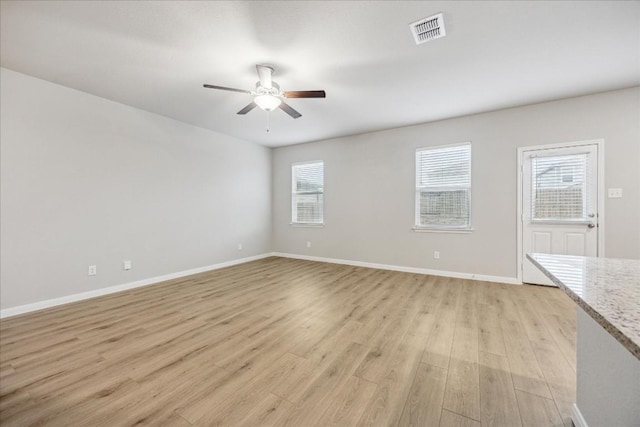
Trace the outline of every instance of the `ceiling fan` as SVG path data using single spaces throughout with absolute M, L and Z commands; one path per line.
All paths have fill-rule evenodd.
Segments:
M 254 96 L 253 101 L 236 113 L 242 115 L 246 114 L 257 106 L 264 111 L 269 112 L 279 108 L 296 120 L 302 115 L 282 100 L 285 98 L 326 98 L 325 90 L 298 91 L 282 91 L 279 85 L 272 80 L 272 76 L 274 72 L 274 68 L 264 65 L 256 65 L 259 80 L 256 84 L 256 88 L 254 91 L 206 84 L 202 85 L 206 88 L 216 89 L 244 93 Z

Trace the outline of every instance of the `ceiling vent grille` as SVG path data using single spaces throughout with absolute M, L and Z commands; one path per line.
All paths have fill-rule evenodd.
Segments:
M 410 24 L 410 28 L 417 45 L 446 36 L 442 12 L 440 14 L 425 18 Z

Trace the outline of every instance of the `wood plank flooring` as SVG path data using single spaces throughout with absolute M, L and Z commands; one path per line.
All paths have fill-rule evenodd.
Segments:
M 575 304 L 557 288 L 507 285 L 274 257 L 3 320 L 0 324 L 0 423 L 4 426 L 126 426 L 130 425 L 207 426 L 431 426 L 517 427 L 571 426 L 569 407 L 575 398 Z

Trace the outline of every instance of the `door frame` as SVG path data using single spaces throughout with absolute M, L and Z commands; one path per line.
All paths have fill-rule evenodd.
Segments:
M 523 242 L 523 191 L 522 187 L 523 181 L 523 156 L 526 151 L 566 148 L 573 148 L 588 145 L 596 145 L 598 154 L 597 159 L 598 164 L 597 171 L 597 201 L 598 217 L 597 238 L 598 242 L 597 247 L 597 257 L 604 257 L 604 227 L 605 221 L 604 203 L 605 199 L 604 176 L 604 139 L 589 140 L 547 144 L 517 148 L 517 256 L 517 281 L 522 284 L 524 255 L 522 246 Z

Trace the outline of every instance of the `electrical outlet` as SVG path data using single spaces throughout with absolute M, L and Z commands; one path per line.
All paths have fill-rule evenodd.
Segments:
M 608 198 L 622 198 L 622 188 L 609 188 L 608 191 Z
M 131 260 L 127 260 L 123 261 L 123 269 L 126 270 L 131 270 L 132 266 L 132 264 Z
M 240 242 L 237 247 L 238 251 L 242 251 L 243 250 L 243 246 Z
M 97 274 L 97 266 L 95 265 L 90 265 L 88 269 L 88 274 L 89 276 L 93 276 Z
M 433 256 L 434 259 L 440 259 L 440 252 L 438 251 L 434 251 Z
M 306 243 L 307 248 L 310 248 L 311 247 L 311 243 L 312 242 L 308 241 Z

